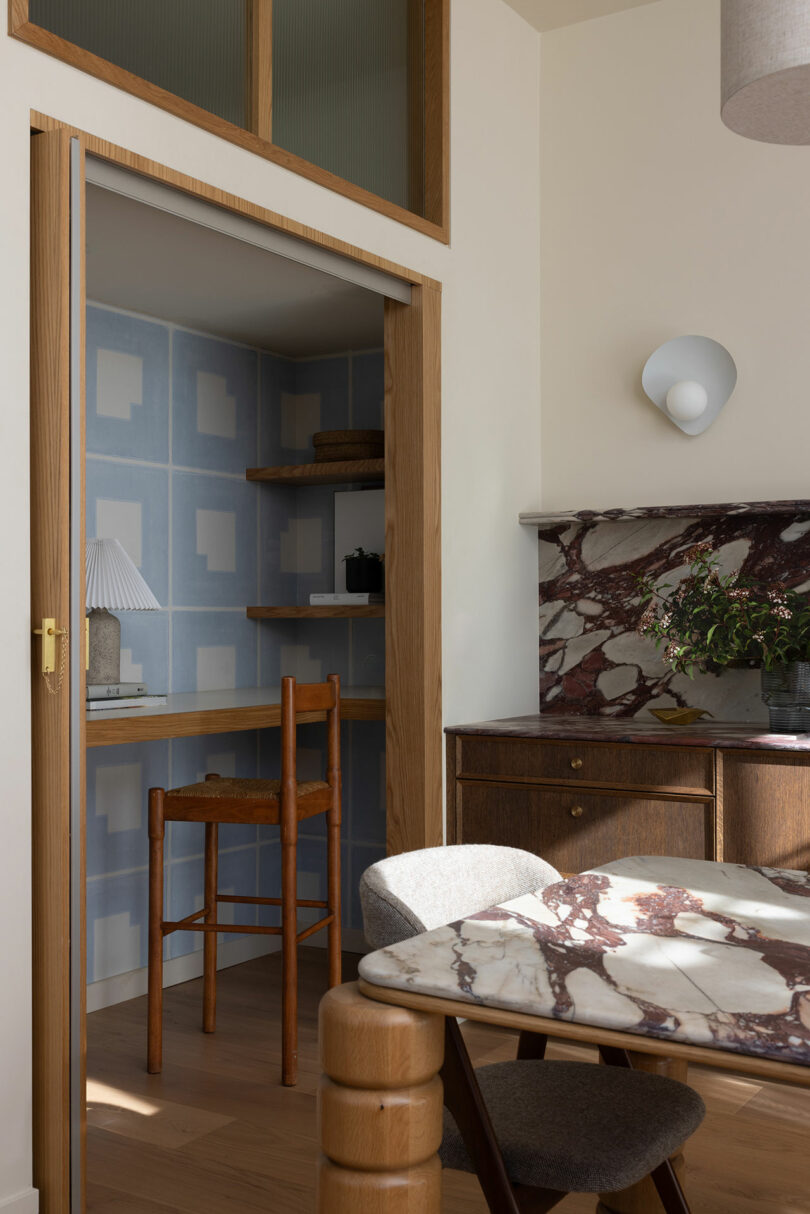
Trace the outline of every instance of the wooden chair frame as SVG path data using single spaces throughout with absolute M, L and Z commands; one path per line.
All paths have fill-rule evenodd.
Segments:
M 445 1019 L 445 1056 L 440 1074 L 444 1087 L 444 1104 L 455 1119 L 468 1154 L 472 1160 L 491 1214 L 545 1214 L 566 1197 L 568 1192 L 514 1184 L 510 1181 L 496 1135 L 457 1021 L 454 1017 L 448 1015 Z M 690 1214 L 690 1208 L 671 1162 L 665 1159 L 650 1175 L 666 1214 Z M 519 1059 L 541 1059 L 545 1056 L 546 1035 L 521 1031 L 517 1053 Z M 632 1068 L 632 1062 L 627 1051 L 618 1047 L 600 1046 L 602 1061 L 609 1065 Z
M 202 1031 L 212 1034 L 216 1026 L 217 933 L 280 935 L 282 939 L 282 1083 L 293 1087 L 297 1079 L 297 946 L 320 929 L 328 930 L 329 987 L 341 983 L 341 906 L 340 867 L 341 779 L 340 756 L 340 676 L 331 674 L 325 684 L 299 684 L 290 676 L 282 678 L 281 763 L 281 791 L 278 800 L 173 795 L 160 788 L 149 789 L 149 929 L 147 1071 L 158 1074 L 162 1068 L 163 940 L 177 930 L 204 932 Z M 281 897 L 254 897 L 218 893 L 218 825 L 222 821 L 281 825 Z M 204 907 L 177 921 L 164 920 L 163 899 L 165 821 L 205 822 L 205 850 Z M 310 900 L 297 898 L 297 840 L 299 820 L 323 813 L 327 815 L 327 900 Z M 298 795 L 296 721 L 297 713 L 322 711 L 326 713 L 327 741 L 326 789 Z M 224 903 L 282 907 L 282 926 L 242 925 L 218 922 L 217 906 Z M 299 932 L 296 913 L 300 907 L 324 909 L 327 914 Z M 210 773 L 205 780 L 220 778 Z

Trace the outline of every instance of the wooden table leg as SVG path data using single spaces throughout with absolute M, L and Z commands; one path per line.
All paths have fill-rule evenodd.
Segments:
M 441 1167 L 437 1153 L 442 1137 L 442 1085 L 438 1075 L 444 1056 L 444 1017 L 375 1002 L 361 995 L 355 983 L 333 987 L 320 1002 L 319 1025 L 322 1077 L 318 1103 L 319 1134 L 322 1154 L 319 1164 L 317 1214 L 441 1214 Z
M 651 1178 L 645 1177 L 642 1181 L 628 1189 L 615 1193 L 600 1193 L 595 1214 L 661 1214 L 663 1207 Z M 629 1051 L 629 1055 L 634 1069 L 665 1076 L 687 1083 L 688 1063 L 684 1060 Z M 670 1160 L 682 1185 L 684 1180 L 684 1154 L 679 1150 Z

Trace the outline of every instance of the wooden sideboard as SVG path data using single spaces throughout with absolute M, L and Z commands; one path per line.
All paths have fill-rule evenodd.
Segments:
M 754 725 L 732 725 L 679 728 L 628 720 L 537 715 L 447 728 L 447 843 L 497 843 L 536 852 L 563 872 L 577 872 L 629 855 L 661 854 L 791 868 L 810 869 L 810 737 L 759 733 Z

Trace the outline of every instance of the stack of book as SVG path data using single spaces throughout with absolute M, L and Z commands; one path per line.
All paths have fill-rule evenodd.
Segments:
M 366 592 L 340 592 L 336 593 L 311 593 L 309 597 L 310 606 L 342 606 L 351 605 L 360 606 L 382 604 L 386 601 L 384 593 Z
M 166 704 L 166 697 L 159 695 L 148 695 L 146 684 L 134 682 L 93 685 L 87 685 L 87 710 L 105 710 L 115 708 L 124 708 L 147 707 Z

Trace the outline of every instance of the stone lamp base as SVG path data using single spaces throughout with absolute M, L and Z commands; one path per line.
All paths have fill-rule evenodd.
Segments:
M 116 684 L 120 682 L 120 621 L 106 609 L 95 608 L 89 614 L 89 667 L 87 673 L 87 683 L 92 685 L 103 684 Z

